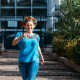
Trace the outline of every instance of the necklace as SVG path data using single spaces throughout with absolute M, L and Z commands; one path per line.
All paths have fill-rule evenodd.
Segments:
M 31 34 L 27 34 L 28 39 L 29 38 L 32 38 L 34 35 L 32 32 Z

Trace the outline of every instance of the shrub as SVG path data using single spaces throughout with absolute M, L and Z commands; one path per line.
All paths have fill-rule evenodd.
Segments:
M 77 40 L 70 40 L 66 42 L 66 45 L 64 45 L 65 55 L 68 59 L 73 59 L 73 56 L 75 52 L 75 48 L 77 44 Z
M 64 48 L 65 42 L 61 36 L 56 36 L 58 37 L 53 37 L 52 43 L 53 45 L 53 51 L 59 55 L 61 56 L 64 55 L 65 51 L 64 53 Z
M 75 48 L 75 53 L 73 55 L 73 61 L 77 63 L 78 64 L 80 64 L 80 39 L 79 41 L 78 39 L 77 44 Z
M 53 32 L 54 36 L 53 34 L 53 41 L 52 39 L 53 45 L 53 51 L 54 51 L 59 55 L 67 57 L 69 59 L 73 60 L 75 62 L 80 64 L 80 44 L 78 44 L 77 40 L 79 40 L 80 38 L 80 3 L 79 5 L 80 1 L 80 0 L 74 1 L 76 0 L 69 0 L 69 3 L 65 4 L 64 2 L 61 6 L 61 9 L 62 15 L 56 24 L 56 31 Z

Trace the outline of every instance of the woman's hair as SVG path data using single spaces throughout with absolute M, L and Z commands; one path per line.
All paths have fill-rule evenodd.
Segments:
M 23 21 L 21 23 L 23 28 L 25 26 L 26 22 L 30 21 L 34 21 L 33 22 L 35 26 L 37 25 L 37 21 L 34 17 L 30 16 L 26 16 L 28 17 L 25 17 Z

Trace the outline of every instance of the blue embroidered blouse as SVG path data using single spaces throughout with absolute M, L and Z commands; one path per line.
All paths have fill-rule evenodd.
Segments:
M 37 61 L 35 62 L 39 63 L 39 54 L 38 49 L 40 38 L 38 34 L 33 33 L 33 34 L 32 38 L 29 38 L 25 37 L 21 39 L 18 43 L 18 45 L 20 49 L 19 60 L 18 58 L 19 62 L 28 62 Z M 16 35 L 16 37 L 20 37 L 23 33 L 22 32 L 18 32 Z

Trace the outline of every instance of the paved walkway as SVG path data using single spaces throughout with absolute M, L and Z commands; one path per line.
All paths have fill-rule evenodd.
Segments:
M 36 80 L 80 80 L 80 73 L 77 72 L 70 68 L 65 66 L 64 64 L 57 61 L 53 60 L 52 56 L 50 54 L 46 53 L 45 55 L 44 53 L 45 63 L 42 67 L 42 65 L 40 65 L 40 69 Z M 8 52 L 10 51 L 7 52 L 0 55 L 0 80 L 22 80 L 18 69 L 18 64 L 17 66 L 18 62 L 17 60 L 18 54 L 18 52 Z

